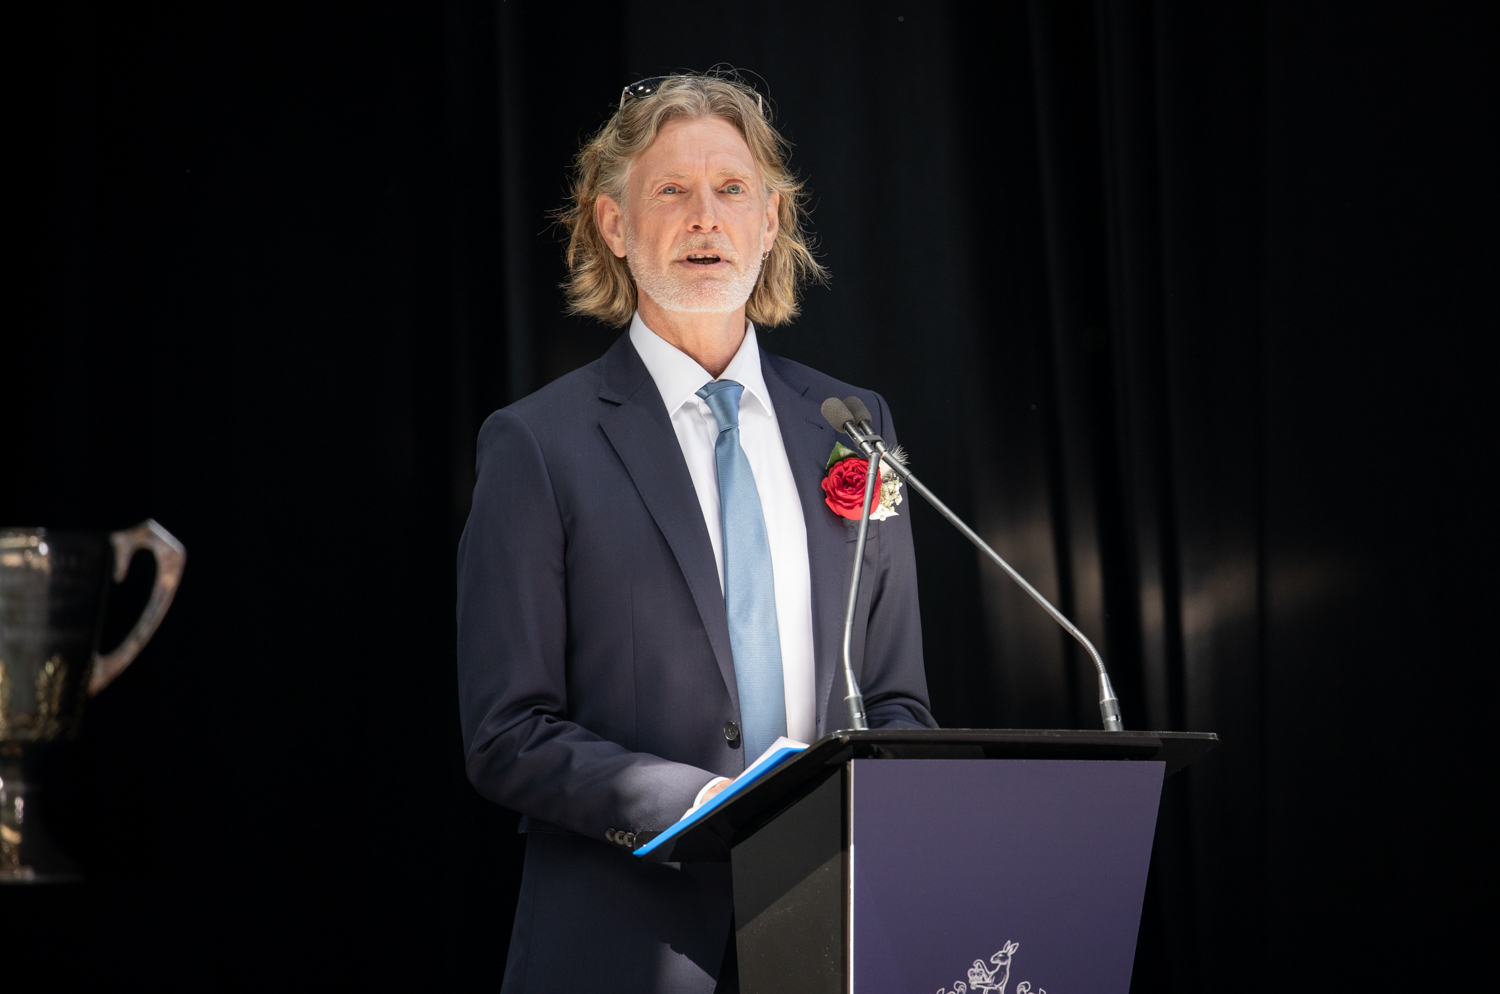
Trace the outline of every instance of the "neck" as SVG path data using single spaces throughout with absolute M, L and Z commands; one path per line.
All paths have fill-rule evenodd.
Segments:
M 657 335 L 693 359 L 716 379 L 721 375 L 737 353 L 745 338 L 747 327 L 745 307 L 726 313 L 685 313 L 662 310 L 646 293 L 638 293 L 638 306 L 642 320 Z

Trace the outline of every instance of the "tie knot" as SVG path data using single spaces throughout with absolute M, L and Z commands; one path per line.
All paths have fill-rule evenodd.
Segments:
M 720 433 L 738 426 L 740 403 L 744 388 L 743 384 L 732 380 L 723 379 L 710 382 L 696 392 L 706 403 L 716 418 Z

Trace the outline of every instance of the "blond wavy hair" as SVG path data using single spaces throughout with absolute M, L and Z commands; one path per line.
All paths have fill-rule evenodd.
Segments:
M 766 118 L 757 92 L 737 79 L 723 75 L 684 75 L 665 78 L 652 96 L 624 100 L 619 110 L 583 145 L 575 159 L 570 201 L 556 216 L 569 235 L 566 256 L 570 276 L 563 284 L 570 313 L 592 316 L 616 328 L 629 322 L 637 307 L 637 291 L 626 261 L 613 254 L 598 228 L 594 209 L 601 193 L 625 206 L 626 183 L 631 162 L 652 144 L 662 127 L 672 120 L 717 117 L 733 125 L 744 138 L 761 175 L 766 194 L 779 193 L 778 233 L 747 304 L 747 317 L 758 326 L 778 326 L 799 314 L 798 290 L 807 282 L 826 283 L 827 273 L 814 256 L 812 242 L 800 223 L 806 207 L 803 185 L 788 167 L 789 145 Z

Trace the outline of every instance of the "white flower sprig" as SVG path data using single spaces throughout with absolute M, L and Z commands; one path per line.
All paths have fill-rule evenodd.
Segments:
M 895 507 L 903 502 L 903 496 L 901 492 L 901 479 L 892 467 L 887 459 L 883 457 L 881 463 L 884 470 L 881 475 L 881 487 L 877 506 L 871 513 L 871 520 L 883 520 L 897 515 Z M 904 465 L 907 461 L 907 455 L 903 447 L 899 445 L 887 454 Z

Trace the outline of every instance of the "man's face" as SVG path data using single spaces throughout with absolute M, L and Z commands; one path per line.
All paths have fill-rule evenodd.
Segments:
M 731 313 L 744 305 L 756 285 L 764 252 L 769 251 L 776 235 L 778 194 L 766 195 L 749 148 L 735 127 L 719 117 L 695 120 L 675 120 L 662 128 L 653 144 L 634 161 L 628 177 L 626 203 L 621 206 L 601 195 L 596 216 L 602 233 L 616 255 L 626 259 L 639 289 L 666 312 Z

